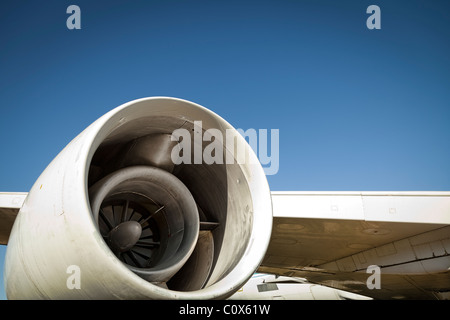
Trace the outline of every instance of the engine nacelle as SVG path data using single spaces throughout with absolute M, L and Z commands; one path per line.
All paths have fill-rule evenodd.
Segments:
M 97 120 L 72 141 L 50 164 L 32 187 L 16 219 L 9 240 L 5 264 L 5 287 L 9 299 L 217 299 L 226 298 L 242 287 L 257 269 L 265 254 L 270 238 L 272 226 L 272 205 L 269 187 L 263 169 L 251 148 L 233 127 L 212 111 L 188 101 L 164 97 L 155 97 L 135 100 L 118 107 Z M 220 141 L 223 148 L 214 156 L 224 161 L 199 161 L 195 152 L 202 152 L 210 146 L 211 137 L 199 140 L 195 136 L 206 134 L 209 129 L 215 129 L 225 137 L 233 139 L 232 143 Z M 79 270 L 79 287 L 69 286 L 71 270 Z M 238 150 L 245 151 L 247 161 L 233 161 Z M 176 130 L 185 129 L 192 134 L 189 139 L 175 135 Z M 192 147 L 192 151 L 179 147 L 183 141 Z M 174 155 L 186 159 L 193 161 L 174 161 Z M 195 124 L 201 121 L 201 131 Z

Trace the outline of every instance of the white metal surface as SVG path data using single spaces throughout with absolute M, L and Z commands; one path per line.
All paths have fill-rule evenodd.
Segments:
M 280 277 L 268 274 L 255 274 L 240 290 L 230 297 L 230 300 L 370 300 L 371 298 L 364 296 L 315 284 L 308 283 L 306 279 L 290 277 Z
M 21 208 L 25 199 L 28 194 L 27 192 L 0 192 L 0 209 L 4 208 L 19 209 Z
M 450 192 L 387 192 L 383 191 L 377 192 L 296 192 L 272 191 L 273 212 L 274 217 L 335 219 L 396 222 L 450 224 Z

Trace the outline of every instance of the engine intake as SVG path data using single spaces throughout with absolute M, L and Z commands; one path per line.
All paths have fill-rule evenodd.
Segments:
M 102 235 L 107 241 L 108 245 L 120 260 L 127 264 L 131 270 L 146 280 L 153 282 L 166 282 L 181 268 L 190 256 L 195 247 L 199 232 L 199 217 L 196 204 L 190 192 L 179 179 L 166 171 L 154 167 L 134 166 L 118 170 L 99 181 L 89 189 L 93 216 L 99 227 Z

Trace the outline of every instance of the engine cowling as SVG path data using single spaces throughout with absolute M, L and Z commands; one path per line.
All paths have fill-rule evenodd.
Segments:
M 233 127 L 213 112 L 194 103 L 179 99 L 163 97 L 154 97 L 135 100 L 118 107 L 97 120 L 72 141 L 50 164 L 32 187 L 16 219 L 9 240 L 5 264 L 5 288 L 9 299 L 218 299 L 228 297 L 240 288 L 255 272 L 263 258 L 270 239 L 272 224 L 272 208 L 270 192 L 264 172 L 251 148 Z M 195 139 L 206 134 L 210 128 L 233 140 L 232 144 L 220 142 L 222 162 L 198 161 L 198 152 L 204 152 L 212 139 Z M 181 139 L 174 134 L 178 128 L 191 132 L 191 151 L 180 147 Z M 79 272 L 80 288 L 69 287 L 68 280 L 74 265 Z M 237 150 L 245 150 L 246 161 L 233 161 Z M 174 154 L 192 160 L 181 162 L 174 161 Z M 203 126 L 199 129 L 196 125 L 199 120 Z

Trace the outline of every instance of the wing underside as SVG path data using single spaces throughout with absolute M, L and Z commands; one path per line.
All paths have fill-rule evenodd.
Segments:
M 288 276 L 302 277 L 312 282 L 381 299 L 438 299 L 449 298 L 450 284 L 450 193 L 446 192 L 341 192 L 337 193 L 321 192 L 272 192 L 274 215 L 274 221 L 271 241 L 264 260 L 258 271 Z M 376 272 L 372 270 L 378 270 L 380 288 L 373 288 L 371 284 Z

